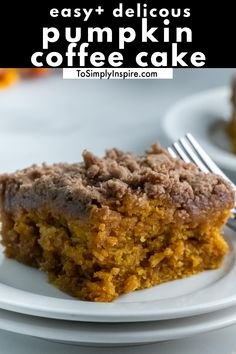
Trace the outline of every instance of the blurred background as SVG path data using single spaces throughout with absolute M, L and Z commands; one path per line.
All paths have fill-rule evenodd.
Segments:
M 116 147 L 126 150 L 137 152 L 141 152 L 154 142 L 159 141 L 165 148 L 170 142 L 163 129 L 163 119 L 166 113 L 174 104 L 190 95 L 210 89 L 222 86 L 230 87 L 232 78 L 236 73 L 236 69 L 175 69 L 173 80 L 63 80 L 61 70 L 55 70 L 51 69 L 39 71 L 10 69 L 7 77 L 5 69 L 0 69 L 0 172 L 9 172 L 36 163 L 46 162 L 51 163 L 60 161 L 75 162 L 80 161 L 83 149 L 91 150 L 99 155 L 103 155 L 105 149 Z

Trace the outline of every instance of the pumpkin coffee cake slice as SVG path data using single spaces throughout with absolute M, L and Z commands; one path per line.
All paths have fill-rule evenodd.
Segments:
M 228 247 L 221 234 L 221 229 L 229 215 L 234 203 L 234 194 L 227 182 L 217 175 L 201 173 L 195 166 L 173 158 L 157 145 L 153 145 L 143 156 L 137 156 L 114 149 L 107 152 L 104 158 L 100 158 L 87 151 L 83 152 L 83 162 L 75 164 L 62 164 L 35 166 L 9 174 L 0 175 L 2 238 L 6 256 L 35 267 L 47 272 L 49 281 L 64 291 L 80 299 L 105 302 L 114 300 L 121 294 L 153 286 L 168 281 L 192 275 L 208 269 L 219 268 Z

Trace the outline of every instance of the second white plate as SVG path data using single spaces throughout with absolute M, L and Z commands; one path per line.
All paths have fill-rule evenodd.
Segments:
M 152 322 L 134 323 L 112 323 L 114 324 L 101 323 L 103 324 L 63 321 L 41 318 L 13 313 L 8 311 L 0 310 L 0 329 L 26 335 L 69 344 L 96 346 L 111 346 L 138 345 L 165 341 L 189 337 L 198 334 L 226 327 L 236 323 L 236 307 L 232 308 L 190 318 Z
M 221 167 L 226 169 L 231 172 L 236 172 L 236 156 L 232 152 L 232 148 L 228 137 L 226 133 L 226 126 L 227 122 L 230 118 L 232 109 L 230 99 L 231 93 L 228 87 L 222 87 L 214 89 L 208 90 L 185 98 L 172 107 L 166 114 L 163 120 L 163 127 L 165 134 L 172 143 L 189 132 L 193 134 L 200 142 L 209 154 Z
M 122 296 L 116 301 L 112 303 L 95 303 L 82 301 L 72 298 L 61 292 L 47 282 L 46 275 L 35 269 L 20 264 L 13 260 L 6 259 L 2 252 L 0 255 L 0 308 L 26 314 L 45 317 L 78 321 L 105 322 L 132 322 L 171 319 L 185 317 L 207 313 L 228 307 L 236 304 L 236 264 L 235 260 L 236 248 L 236 239 L 235 234 L 227 228 L 225 230 L 225 236 L 230 246 L 230 251 L 220 269 L 213 271 L 207 271 L 195 276 L 188 278 L 169 282 L 146 290 L 138 291 Z

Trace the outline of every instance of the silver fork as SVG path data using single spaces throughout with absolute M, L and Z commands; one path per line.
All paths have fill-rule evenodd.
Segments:
M 201 171 L 205 173 L 214 173 L 219 175 L 225 179 L 231 186 L 236 194 L 236 186 L 224 173 L 216 164 L 210 157 L 193 136 L 192 134 L 188 133 L 182 138 L 178 139 L 178 141 L 173 143 L 168 149 L 169 153 L 174 158 L 180 157 L 184 161 L 188 163 L 194 163 L 199 169 Z M 227 224 L 230 228 L 236 231 L 236 219 L 231 218 L 227 220 Z M 232 213 L 236 218 L 236 206 L 232 209 Z

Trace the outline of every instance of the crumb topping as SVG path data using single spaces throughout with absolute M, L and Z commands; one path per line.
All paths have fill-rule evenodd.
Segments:
M 26 209 L 36 208 L 43 203 L 53 203 L 54 207 L 61 208 L 66 212 L 75 215 L 83 212 L 84 207 L 93 204 L 106 206 L 109 198 L 114 198 L 118 201 L 122 200 L 127 194 L 148 198 L 164 198 L 175 204 L 177 208 L 181 208 L 193 213 L 208 207 L 220 209 L 222 205 L 232 207 L 234 202 L 234 193 L 228 183 L 219 176 L 211 173 L 207 174 L 201 172 L 192 164 L 188 164 L 178 159 L 173 159 L 167 151 L 163 149 L 157 144 L 153 144 L 144 155 L 139 156 L 114 149 L 107 151 L 103 159 L 86 150 L 83 153 L 83 162 L 72 164 L 61 163 L 50 166 L 44 164 L 40 166 L 35 165 L 12 174 L 5 174 L 0 177 L 0 191 L 6 211 L 20 206 Z

